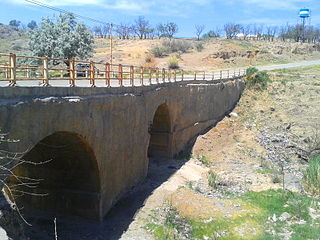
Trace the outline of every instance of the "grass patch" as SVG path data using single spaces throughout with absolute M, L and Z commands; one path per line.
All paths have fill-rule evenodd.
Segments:
M 153 223 L 147 225 L 147 229 L 152 232 L 156 239 L 180 239 L 179 236 L 188 236 L 187 239 L 208 239 L 231 240 L 241 239 L 264 240 L 270 240 L 283 239 L 281 233 L 288 232 L 292 232 L 291 240 L 318 239 L 320 235 L 320 218 L 316 219 L 312 219 L 309 212 L 310 208 L 317 209 L 319 214 L 320 208 L 320 200 L 299 194 L 281 190 L 269 190 L 261 192 L 248 192 L 238 199 L 234 199 L 234 205 L 239 205 L 239 211 L 229 214 L 223 210 L 225 214 L 219 215 L 215 215 L 208 219 L 194 219 L 181 217 L 179 211 L 171 207 L 162 220 L 159 219 L 159 213 L 154 214 L 152 218 Z M 281 220 L 280 216 L 286 212 L 289 216 L 286 220 Z M 272 216 L 275 216 L 276 220 L 270 220 Z
M 210 170 L 208 173 L 208 185 L 214 189 L 217 187 L 217 176 L 214 172 Z
M 305 172 L 304 173 L 304 185 L 305 189 L 309 191 L 311 193 L 320 196 L 320 156 L 312 156 L 309 160 L 309 164 Z
M 206 156 L 203 155 L 198 158 L 201 163 L 208 167 L 211 165 L 211 160 Z
M 248 68 L 246 71 L 246 78 L 245 76 L 246 83 L 249 88 L 253 88 L 257 90 L 263 90 L 267 88 L 267 85 L 269 81 L 270 83 L 270 78 L 267 72 L 263 71 L 258 71 L 258 69 L 254 68 Z

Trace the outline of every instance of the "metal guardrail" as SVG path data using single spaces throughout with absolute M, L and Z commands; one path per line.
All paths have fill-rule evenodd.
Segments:
M 14 54 L 0 54 L 0 82 L 8 82 L 8 86 L 16 86 L 18 82 L 25 82 L 28 86 L 28 81 L 40 81 L 42 86 L 49 86 L 56 81 L 67 80 L 70 87 L 75 87 L 79 82 L 87 81 L 91 87 L 95 87 L 97 82 L 103 81 L 103 86 L 109 87 L 114 86 L 139 86 L 159 84 L 169 82 L 186 81 L 203 80 L 208 81 L 230 79 L 237 77 L 241 77 L 245 75 L 245 69 L 222 70 L 209 72 L 201 71 L 185 71 L 181 69 L 177 70 L 153 68 L 147 68 L 139 66 L 103 63 L 98 63 L 91 61 L 84 61 L 72 59 L 64 59 L 44 57 L 22 56 L 18 56 Z

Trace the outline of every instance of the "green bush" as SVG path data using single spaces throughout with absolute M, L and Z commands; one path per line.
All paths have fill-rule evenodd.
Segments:
M 152 54 L 156 57 L 162 57 L 167 56 L 170 52 L 170 50 L 164 47 L 158 46 L 156 47 L 154 47 L 151 51 Z
M 217 175 L 213 172 L 210 170 L 208 173 L 208 185 L 214 189 L 217 187 Z
M 305 172 L 304 173 L 304 183 L 305 189 L 316 195 L 320 196 L 320 156 L 312 156 L 309 160 L 309 164 Z
M 12 50 L 17 51 L 21 51 L 22 49 L 22 47 L 18 45 L 14 45 L 12 48 Z
M 162 47 L 163 47 L 170 50 L 170 53 L 180 52 L 184 53 L 188 52 L 188 50 L 192 48 L 192 47 L 191 43 L 185 40 L 164 40 L 162 43 Z
M 266 89 L 267 85 L 270 80 L 270 78 L 267 72 L 262 71 L 258 71 L 258 69 L 254 68 L 248 68 L 246 71 L 246 82 L 248 87 L 250 88 L 254 88 L 260 90 Z
M 246 75 L 250 77 L 259 71 L 257 68 L 251 67 L 252 68 L 248 68 L 246 71 Z
M 176 57 L 171 57 L 168 62 L 168 65 L 169 69 L 179 69 L 179 59 Z

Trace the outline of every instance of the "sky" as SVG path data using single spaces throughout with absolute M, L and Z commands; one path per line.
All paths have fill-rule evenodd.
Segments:
M 245 24 L 255 24 L 274 25 L 295 24 L 298 20 L 298 13 L 300 8 L 310 8 L 312 12 L 311 24 L 316 25 L 320 24 L 320 0 L 37 0 L 49 5 L 85 16 L 106 22 L 112 22 L 116 24 L 123 23 L 131 23 L 140 16 L 144 16 L 151 24 L 155 25 L 159 23 L 174 22 L 178 24 L 179 28 L 178 37 L 195 37 L 195 25 L 205 25 L 205 32 L 211 29 L 222 28 L 224 24 L 229 22 Z M 26 24 L 32 20 L 40 22 L 43 17 L 52 17 L 58 13 L 52 10 L 34 5 L 29 3 L 24 0 L 0 0 L 1 4 L 0 15 L 0 23 L 8 24 L 9 20 L 16 19 Z M 84 20 L 79 20 L 90 26 L 97 24 Z

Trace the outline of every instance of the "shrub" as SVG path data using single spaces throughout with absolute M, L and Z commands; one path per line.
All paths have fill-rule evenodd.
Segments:
M 195 47 L 198 52 L 201 52 L 204 48 L 203 43 L 199 42 L 195 44 Z
M 246 79 L 247 85 L 249 88 L 252 87 L 257 89 L 262 90 L 266 88 L 268 83 L 270 80 L 268 73 L 263 71 L 258 71 L 258 69 L 254 68 L 248 68 L 246 71 Z
M 309 164 L 305 172 L 304 173 L 304 181 L 305 189 L 306 189 L 312 193 L 317 195 L 320 196 L 320 156 L 312 156 L 309 161 Z
M 257 68 L 252 67 L 247 69 L 246 70 L 246 75 L 250 77 L 259 71 Z
M 147 63 L 151 63 L 153 60 L 152 56 L 149 54 L 147 54 L 145 58 L 145 62 Z
M 146 54 L 145 61 L 142 65 L 144 68 L 154 68 L 156 67 L 156 63 L 154 57 L 152 55 L 148 54 L 147 56 Z
M 208 173 L 208 185 L 213 188 L 215 189 L 217 186 L 217 175 L 213 172 L 210 170 Z
M 152 54 L 156 57 L 163 57 L 169 54 L 170 52 L 170 50 L 164 47 L 158 46 L 156 47 L 154 47 L 151 51 Z
M 179 59 L 176 57 L 171 57 L 168 62 L 168 65 L 169 69 L 178 69 L 179 67 Z
M 12 48 L 12 50 L 17 51 L 21 51 L 22 49 L 22 47 L 18 45 L 14 45 Z
M 185 40 L 164 40 L 162 43 L 162 47 L 163 47 L 170 50 L 171 53 L 178 52 L 186 53 L 188 50 L 192 48 L 192 47 L 191 43 Z

